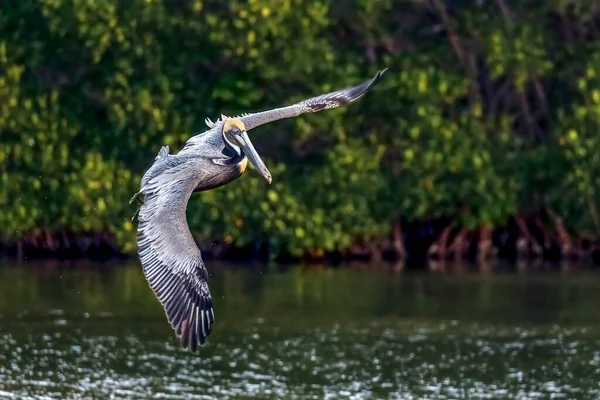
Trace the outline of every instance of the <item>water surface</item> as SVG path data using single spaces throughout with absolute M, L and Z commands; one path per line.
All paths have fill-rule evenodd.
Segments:
M 209 265 L 217 321 L 207 344 L 196 356 L 180 349 L 161 308 L 136 264 L 74 266 L 0 265 L 0 398 L 31 399 L 153 399 L 511 399 L 540 398 L 599 399 L 600 377 L 600 276 L 588 273 L 498 274 L 459 274 L 395 273 L 383 270 L 291 269 L 237 268 Z

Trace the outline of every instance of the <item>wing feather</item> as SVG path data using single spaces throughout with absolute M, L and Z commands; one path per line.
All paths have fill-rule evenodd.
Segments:
M 325 109 L 329 109 L 347 105 L 360 98 L 379 82 L 387 70 L 387 68 L 378 72 L 375 77 L 357 86 L 347 88 L 307 99 L 293 105 L 256 113 L 248 114 L 244 114 L 238 117 L 243 121 L 246 131 L 267 123 L 278 120 L 298 116 L 305 113 L 313 112 L 317 112 Z
M 214 313 L 211 296 L 207 281 L 208 277 L 200 252 L 194 241 L 187 224 L 185 210 L 189 199 L 197 183 L 194 179 L 194 161 L 171 156 L 162 161 L 160 157 L 142 180 L 141 191 L 144 195 L 144 201 L 139 210 L 137 239 L 138 243 L 138 252 L 146 279 L 165 311 L 166 317 L 181 342 L 182 347 L 195 352 L 199 346 L 204 344 L 214 322 Z
M 379 70 L 375 77 L 357 86 L 347 88 L 307 99 L 292 105 L 255 113 L 244 113 L 235 117 L 242 120 L 247 130 L 278 120 L 288 118 L 295 117 L 305 113 L 315 112 L 347 105 L 357 100 L 363 96 L 374 86 L 380 81 L 387 69 Z M 179 154 L 187 154 L 192 153 L 205 137 L 206 132 L 196 134 L 190 138 Z M 214 129 L 221 130 L 224 120 L 230 118 L 222 114 L 219 118 L 213 121 L 209 118 L 205 118 L 205 123 L 210 130 Z

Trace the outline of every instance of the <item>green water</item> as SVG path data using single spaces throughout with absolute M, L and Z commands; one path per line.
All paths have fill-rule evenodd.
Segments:
M 180 349 L 163 313 L 136 264 L 75 266 L 63 264 L 14 266 L 0 263 L 0 398 L 31 399 L 343 399 L 588 399 L 599 398 L 600 380 L 600 276 L 589 273 L 481 274 L 400 273 L 372 270 L 230 268 L 209 264 L 217 322 L 206 346 L 195 356 Z

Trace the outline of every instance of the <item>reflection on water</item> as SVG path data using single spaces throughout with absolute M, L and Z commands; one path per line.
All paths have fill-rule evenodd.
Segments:
M 207 344 L 196 356 L 179 349 L 162 309 L 135 264 L 86 268 L 41 268 L 36 266 L 0 267 L 0 398 L 65 398 L 270 399 L 292 398 L 363 399 L 549 398 L 592 399 L 600 388 L 600 276 L 577 274 L 450 276 L 329 269 L 317 270 L 292 269 L 284 272 L 249 269 L 212 268 L 211 286 L 215 300 L 216 324 Z

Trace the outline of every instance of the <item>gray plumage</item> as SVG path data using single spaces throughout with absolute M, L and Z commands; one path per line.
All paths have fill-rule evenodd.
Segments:
M 231 118 L 223 116 L 215 122 L 206 119 L 209 130 L 190 138 L 178 154 L 169 154 L 169 146 L 162 147 L 155 158 L 154 163 L 143 176 L 140 189 L 130 201 L 139 200 L 140 206 L 134 217 L 138 217 L 138 228 L 137 232 L 138 252 L 146 279 L 165 310 L 166 316 L 184 348 L 196 351 L 198 345 L 204 344 L 215 320 L 213 305 L 208 284 L 208 275 L 199 250 L 188 227 L 186 219 L 186 206 L 193 192 L 209 190 L 227 184 L 242 175 L 249 160 L 270 183 L 272 177 L 252 145 L 246 133 L 250 129 L 273 121 L 346 105 L 360 98 L 380 80 L 386 70 L 384 68 L 372 79 L 357 86 L 311 98 L 290 106 Z
M 359 99 L 381 80 L 387 68 L 378 72 L 374 78 L 354 87 L 347 88 L 307 99 L 293 105 L 250 114 L 243 114 L 237 117 L 243 122 L 247 130 L 250 130 L 261 125 L 278 120 L 299 116 L 300 114 L 315 112 L 327 109 L 335 108 L 346 105 Z M 214 122 L 207 118 L 205 121 L 210 129 L 227 117 L 221 115 L 221 119 Z

